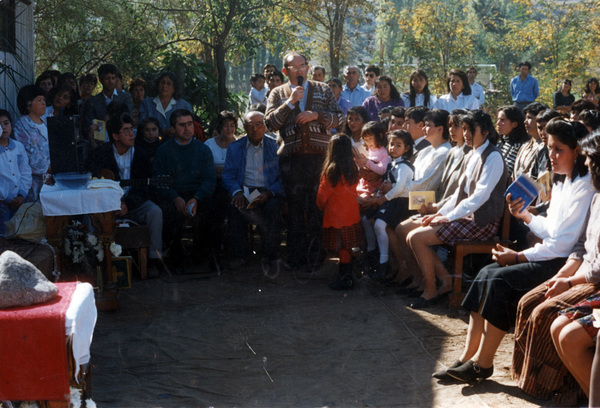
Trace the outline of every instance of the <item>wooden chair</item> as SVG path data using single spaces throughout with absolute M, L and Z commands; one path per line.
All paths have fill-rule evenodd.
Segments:
M 507 205 L 505 203 L 504 214 L 501 220 L 499 231 L 499 235 L 489 240 L 483 241 L 460 241 L 455 243 L 451 248 L 454 255 L 454 275 L 453 290 L 449 298 L 449 307 L 456 308 L 460 306 L 464 297 L 462 293 L 462 284 L 463 258 L 470 254 L 485 254 L 490 253 L 493 248 L 498 244 L 508 247 L 511 243 L 509 236 L 511 216 Z
M 148 249 L 151 243 L 149 227 L 145 225 L 140 225 L 138 226 L 133 226 L 125 228 L 115 228 L 115 243 L 116 243 L 122 246 L 123 250 L 132 249 L 137 250 L 137 255 L 140 275 L 141 279 L 147 279 L 147 263 Z

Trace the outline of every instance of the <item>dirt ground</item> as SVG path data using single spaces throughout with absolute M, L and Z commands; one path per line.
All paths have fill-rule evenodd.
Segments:
M 441 304 L 430 310 L 415 311 L 407 307 L 408 300 L 397 295 L 392 288 L 376 288 L 362 279 L 353 291 L 333 292 L 326 285 L 336 274 L 336 263 L 331 259 L 315 271 L 263 270 L 257 260 L 251 258 L 249 267 L 236 271 L 209 272 L 205 264 L 190 269 L 177 276 L 164 271 L 160 278 L 134 281 L 133 288 L 120 292 L 120 310 L 115 313 L 100 313 L 92 345 L 93 399 L 99 407 L 459 407 L 523 407 L 548 406 L 552 402 L 534 400 L 519 390 L 510 376 L 513 335 L 507 335 L 496 357 L 494 376 L 476 386 L 458 384 L 444 385 L 431 378 L 431 373 L 455 360 L 460 353 L 466 332 L 467 315 Z

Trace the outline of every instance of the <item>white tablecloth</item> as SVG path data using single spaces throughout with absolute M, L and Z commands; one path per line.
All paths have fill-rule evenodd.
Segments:
M 90 181 L 87 189 L 80 189 L 74 190 L 61 188 L 57 185 L 44 185 L 41 190 L 40 195 L 40 199 L 44 216 L 56 216 L 75 215 L 101 213 L 118 210 L 121 208 L 121 198 L 123 191 L 116 182 L 111 182 L 117 186 L 107 184 L 109 180 L 97 180 L 102 182 L 108 187 L 94 188 L 94 181 Z
M 97 317 L 97 310 L 95 304 L 93 288 L 89 283 L 85 283 L 79 282 L 74 292 L 68 309 L 65 318 L 65 323 L 66 335 L 72 337 L 72 351 L 76 364 L 75 379 L 79 373 L 79 368 L 81 364 L 87 364 L 90 360 L 90 348 Z

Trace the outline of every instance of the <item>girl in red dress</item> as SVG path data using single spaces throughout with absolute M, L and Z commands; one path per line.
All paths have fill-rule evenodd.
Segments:
M 352 274 L 352 248 L 361 246 L 364 242 L 364 235 L 360 221 L 359 206 L 357 200 L 358 193 L 356 189 L 359 181 L 358 169 L 353 159 L 351 138 L 343 134 L 337 134 L 331 139 L 324 163 L 317 198 L 317 206 L 324 212 L 323 221 L 323 244 L 326 249 L 337 252 L 339 257 L 339 275 L 337 279 L 329 284 L 331 290 L 345 290 L 354 288 L 354 282 Z

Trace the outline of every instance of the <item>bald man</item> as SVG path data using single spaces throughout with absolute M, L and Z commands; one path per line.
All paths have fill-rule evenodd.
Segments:
M 273 264 L 279 261 L 279 246 L 281 242 L 281 201 L 283 190 L 279 168 L 279 158 L 277 154 L 278 145 L 273 139 L 265 136 L 266 128 L 263 114 L 259 112 L 248 112 L 244 118 L 244 127 L 247 135 L 230 144 L 228 148 L 222 178 L 222 184 L 232 198 L 228 207 L 228 218 L 234 258 L 230 263 L 230 269 L 237 269 L 245 263 L 248 258 L 248 244 L 247 223 L 251 222 L 257 225 L 262 242 L 263 252 L 263 263 Z

